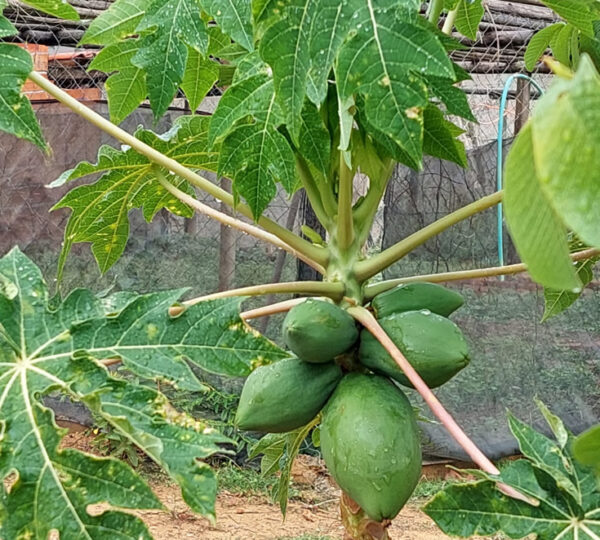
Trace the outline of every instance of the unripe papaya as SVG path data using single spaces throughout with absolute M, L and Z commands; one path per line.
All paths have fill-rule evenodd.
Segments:
M 358 331 L 353 318 L 345 310 L 330 302 L 313 299 L 309 299 L 291 308 L 283 322 L 283 335 L 285 342 L 292 352 L 305 362 L 318 363 L 329 362 L 335 357 L 347 351 L 358 340 Z
M 379 320 L 381 326 L 430 388 L 434 388 L 440 386 L 449 380 L 469 363 L 467 342 L 458 326 L 448 319 L 426 310 L 398 313 Z M 367 329 L 362 329 L 359 353 L 359 362 L 376 372 L 387 375 L 404 385 L 412 388 L 412 385 L 393 359 L 379 342 Z
M 425 309 L 437 314 L 447 317 L 464 304 L 464 299 L 460 294 L 437 284 L 425 282 L 415 282 L 400 285 L 376 296 L 371 302 L 375 315 L 379 320 L 395 313 Z
M 343 378 L 324 409 L 320 432 L 321 449 L 328 469 L 342 490 L 361 506 L 368 516 L 377 521 L 394 518 L 409 498 L 418 482 L 422 466 L 419 434 L 413 409 L 409 401 L 402 391 L 387 379 L 380 376 L 352 373 Z
M 296 358 L 288 358 L 256 369 L 248 377 L 243 387 L 236 415 L 235 422 L 238 427 L 244 430 L 275 433 L 291 431 L 305 425 L 313 419 L 321 409 L 342 377 L 342 371 L 335 363 L 317 365 L 306 363 Z

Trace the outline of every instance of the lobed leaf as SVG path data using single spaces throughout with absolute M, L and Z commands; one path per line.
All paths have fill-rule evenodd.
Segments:
M 253 51 L 253 34 L 251 22 L 251 0 L 204 0 L 202 3 L 203 7 L 209 14 L 213 16 L 221 28 L 237 43 L 249 51 Z
M 123 39 L 134 35 L 137 27 L 151 3 L 151 0 L 116 0 L 108 9 L 102 12 L 99 16 L 92 20 L 88 28 L 81 41 L 82 44 L 106 45 L 106 46 L 115 44 Z
M 7 0 L 0 0 L 0 39 L 17 34 L 19 32 L 14 25 L 3 15 L 3 11 L 7 5 Z
M 78 12 L 69 4 L 67 0 L 23 0 L 24 3 L 34 8 L 59 18 L 70 20 L 79 20 L 80 18 Z
M 589 468 L 583 467 L 574 462 L 570 444 L 565 443 L 565 431 L 561 421 L 544 406 L 539 404 L 546 418 L 559 438 L 559 445 L 510 416 L 511 428 L 517 437 L 522 451 L 530 460 L 523 459 L 511 462 L 504 467 L 498 477 L 478 471 L 478 476 L 484 479 L 474 483 L 452 485 L 436 495 L 423 509 L 446 534 L 467 537 L 474 535 L 491 535 L 501 532 L 511 538 L 522 538 L 533 535 L 540 540 L 570 539 L 575 540 L 595 540 L 600 532 L 600 492 Z M 537 501 L 535 505 L 503 495 L 497 486 L 498 482 L 507 485 Z M 565 487 L 565 477 L 569 478 L 570 488 Z M 569 463 L 569 471 L 562 466 Z M 573 498 L 573 488 L 577 494 Z
M 55 425 L 52 413 L 41 404 L 41 398 L 50 392 L 58 392 L 89 407 L 165 469 L 181 487 L 185 499 L 192 509 L 213 518 L 217 479 L 203 459 L 223 450 L 222 444 L 231 441 L 202 423 L 172 408 L 164 396 L 150 387 L 135 385 L 124 379 L 115 379 L 95 359 L 119 356 L 126 366 L 146 377 L 180 383 L 184 358 L 214 372 L 248 374 L 253 363 L 287 354 L 243 325 L 239 315 L 240 299 L 221 300 L 190 307 L 177 318 L 169 318 L 167 309 L 181 291 L 135 296 L 129 294 L 102 301 L 87 290 L 75 290 L 64 301 L 50 305 L 47 287 L 34 263 L 15 248 L 0 261 L 0 477 L 15 479 L 0 499 L 0 535 L 4 538 L 47 538 L 53 530 L 66 539 L 96 538 L 145 539 L 151 536 L 139 518 L 116 509 L 158 509 L 162 506 L 145 483 L 122 462 L 58 448 L 64 432 Z M 89 504 L 108 503 L 111 508 L 99 515 L 88 514 Z M 186 384 L 193 386 L 194 377 L 188 369 Z
M 77 242 L 91 242 L 94 255 L 102 272 L 107 271 L 118 259 L 125 248 L 129 234 L 129 210 L 142 207 L 145 219 L 149 222 L 161 208 L 166 208 L 174 214 L 190 217 L 192 210 L 166 191 L 154 178 L 154 164 L 132 149 L 118 150 L 104 145 L 99 151 L 98 161 L 95 165 L 85 162 L 80 163 L 76 168 L 66 172 L 50 186 L 54 187 L 96 173 L 102 173 L 100 179 L 93 183 L 80 186 L 70 191 L 55 205 L 54 209 L 67 207 L 73 209 L 65 231 L 65 239 L 59 262 L 59 278 L 62 274 L 66 258 L 73 244 Z M 179 118 L 173 129 L 162 138 L 146 130 L 138 130 L 136 136 L 157 150 L 190 168 L 216 171 L 217 154 L 208 150 L 208 117 L 191 116 Z M 180 188 L 192 193 L 191 188 L 181 179 L 173 177 L 172 182 Z
M 0 130 L 4 131 L 21 138 L 31 141 L 42 149 L 47 150 L 47 146 L 29 100 L 21 94 L 21 90 L 27 78 L 33 69 L 33 62 L 29 53 L 25 50 L 15 45 L 0 42 L 0 64 L 3 68 L 0 72 Z

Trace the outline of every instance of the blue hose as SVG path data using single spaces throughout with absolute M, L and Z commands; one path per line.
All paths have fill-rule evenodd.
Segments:
M 503 140 L 504 114 L 509 91 L 512 84 L 515 79 L 522 79 L 526 80 L 537 89 L 540 94 L 545 93 L 537 82 L 527 75 L 518 73 L 510 76 L 505 83 L 500 102 L 499 117 L 497 139 L 497 190 L 503 190 Z M 499 203 L 497 209 L 497 237 L 499 266 L 504 266 L 503 226 L 503 210 L 502 203 Z M 504 280 L 504 276 L 501 276 L 500 280 Z

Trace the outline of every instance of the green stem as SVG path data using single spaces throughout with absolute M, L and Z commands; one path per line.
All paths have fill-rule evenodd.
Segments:
M 219 292 L 192 299 L 184 302 L 185 307 L 205 301 L 223 298 L 242 296 L 256 296 L 272 294 L 296 294 L 325 296 L 333 299 L 339 302 L 343 297 L 345 287 L 343 283 L 339 282 L 305 281 L 300 281 L 296 282 L 288 282 L 274 283 L 251 286 Z
M 248 218 L 253 219 L 252 210 L 245 204 L 236 204 L 232 195 L 196 173 L 136 138 L 104 118 L 72 97 L 36 72 L 31 72 L 28 77 L 42 89 L 79 115 L 97 127 L 146 157 L 151 161 L 173 172 L 239 212 Z M 262 228 L 278 237 L 297 251 L 320 265 L 326 265 L 328 258 L 328 251 L 324 248 L 312 244 L 266 217 L 260 217 L 257 222 Z
M 391 265 L 433 237 L 459 222 L 498 204 L 502 200 L 503 192 L 499 191 L 480 199 L 443 217 L 404 239 L 368 260 L 358 262 L 355 269 L 357 279 L 362 282 L 370 278 Z
M 221 223 L 239 230 L 262 240 L 268 242 L 302 260 L 322 274 L 325 274 L 325 268 L 306 257 L 274 235 L 260 228 L 248 223 L 244 222 L 204 204 L 188 194 L 182 191 L 170 183 L 158 166 L 153 166 L 154 171 L 160 184 L 168 191 L 177 198 L 194 209 Z
M 438 21 L 444 5 L 444 0 L 431 0 L 429 7 L 427 18 L 433 24 L 437 25 Z
M 450 35 L 452 32 L 457 15 L 458 8 L 456 8 L 450 11 L 449 11 L 447 15 L 442 28 L 442 32 L 448 35 Z
M 395 161 L 390 159 L 382 178 L 374 180 L 370 179 L 369 189 L 363 201 L 354 212 L 354 219 L 356 230 L 358 246 L 362 247 L 367 240 L 381 201 L 383 197 L 390 178 L 396 165 Z
M 296 159 L 296 168 L 309 201 L 314 212 L 317 218 L 324 228 L 328 230 L 330 223 L 330 218 L 333 214 L 329 213 L 324 206 L 324 200 L 315 180 L 306 162 L 302 158 L 297 156 Z
M 353 180 L 354 176 L 353 172 L 347 165 L 344 158 L 343 152 L 339 152 L 339 180 L 338 201 L 337 224 L 337 239 L 340 252 L 346 252 L 352 245 L 355 238 L 354 225 L 352 209 L 353 187 Z
M 380 282 L 364 286 L 364 296 L 366 300 L 370 300 L 379 294 L 402 284 L 414 282 L 426 282 L 437 283 L 453 281 L 476 279 L 481 278 L 522 273 L 527 271 L 527 265 L 523 263 L 517 264 L 460 271 L 404 277 Z M 571 260 L 576 261 L 588 259 L 600 255 L 600 249 L 592 248 L 571 254 Z

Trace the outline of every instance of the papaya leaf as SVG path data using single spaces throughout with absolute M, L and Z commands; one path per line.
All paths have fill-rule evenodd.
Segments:
M 588 0 L 542 0 L 542 3 L 552 9 L 566 21 L 570 24 L 578 29 L 586 36 L 593 37 L 593 21 L 598 19 L 598 8 L 594 6 L 595 2 Z
M 577 437 L 573 446 L 573 451 L 576 459 L 584 465 L 594 467 L 598 476 L 600 477 L 600 424 L 591 428 Z
M 600 121 L 600 78 L 589 57 L 585 55 L 581 57 L 580 66 L 573 79 L 563 81 L 550 89 L 536 109 L 532 118 L 533 134 L 533 154 L 541 188 L 565 224 L 587 245 L 600 247 L 600 184 L 597 173 L 597 165 L 600 160 L 600 137 L 595 127 Z
M 422 111 L 427 105 L 427 87 L 422 77 L 433 76 L 451 79 L 455 74 L 444 47 L 432 31 L 417 20 L 417 5 L 400 9 L 389 9 L 385 6 L 376 6 L 368 0 L 353 15 L 356 28 L 354 35 L 344 43 L 339 53 L 336 65 L 336 78 L 340 97 L 343 102 L 358 92 L 364 100 L 365 115 L 373 127 L 393 140 L 412 161 L 420 163 L 422 155 L 423 123 Z
M 174 214 L 187 217 L 192 216 L 192 210 L 169 193 L 154 179 L 153 164 L 146 158 L 132 149 L 118 150 L 104 145 L 99 151 L 98 161 L 95 165 L 83 162 L 73 169 L 66 172 L 50 186 L 56 187 L 91 174 L 102 173 L 100 179 L 93 183 L 80 186 L 70 191 L 55 205 L 54 209 L 68 207 L 73 210 L 65 231 L 65 239 L 59 262 L 59 278 L 62 274 L 67 255 L 75 242 L 91 242 L 94 255 L 102 272 L 106 272 L 118 259 L 125 248 L 129 234 L 128 213 L 132 208 L 142 207 L 146 221 L 151 221 L 160 208 L 166 208 Z M 138 130 L 136 137 L 189 168 L 216 171 L 216 154 L 208 150 L 208 118 L 197 116 L 179 118 L 173 129 L 160 138 L 149 130 Z M 175 177 L 171 180 L 181 189 L 193 193 L 185 181 Z
M 581 296 L 582 292 L 575 292 L 568 290 L 557 290 L 548 288 L 544 288 L 544 295 L 545 307 L 542 322 L 561 313 L 567 309 Z M 600 260 L 600 256 L 580 261 L 575 262 L 576 273 L 584 288 L 594 279 L 594 274 L 593 269 L 596 263 Z
M 251 21 L 251 0 L 204 0 L 202 3 L 203 7 L 209 14 L 213 16 L 221 28 L 237 43 L 249 51 L 253 51 L 253 35 Z
M 477 37 L 477 31 L 484 12 L 484 8 L 481 0 L 460 0 L 457 6 L 457 13 L 455 21 L 456 29 L 465 36 L 474 41 Z
M 87 290 L 75 290 L 61 303 L 50 306 L 47 287 L 36 265 L 16 248 L 0 260 L 0 389 L 0 477 L 15 480 L 0 500 L 0 535 L 4 538 L 47 538 L 53 530 L 63 539 L 102 538 L 149 539 L 150 535 L 141 520 L 116 508 L 157 509 L 163 507 L 145 483 L 123 463 L 110 459 L 93 457 L 75 450 L 61 450 L 59 444 L 65 432 L 56 426 L 51 412 L 42 405 L 41 398 L 50 392 L 58 392 L 89 407 L 161 465 L 182 488 L 184 496 L 192 510 L 214 516 L 215 476 L 208 466 L 199 460 L 224 450 L 221 445 L 230 441 L 204 424 L 174 410 L 162 394 L 151 388 L 112 378 L 107 370 L 94 359 L 119 354 L 123 357 L 143 351 L 156 360 L 154 375 L 167 379 L 172 376 L 172 367 L 182 355 L 192 354 L 186 344 L 215 342 L 225 323 L 225 332 L 231 333 L 231 319 L 214 314 L 213 306 L 202 317 L 191 308 L 174 320 L 161 311 L 167 304 L 164 293 L 139 297 L 138 309 L 158 305 L 162 309 L 149 309 L 140 328 L 140 312 L 132 302 L 115 318 L 106 315 L 100 300 Z M 88 505 L 106 502 L 113 508 L 95 517 L 87 512 Z M 238 360 L 250 347 L 242 348 L 234 353 Z M 172 347 L 159 347 L 168 340 Z M 246 341 L 253 334 L 244 332 Z M 229 338 L 218 345 L 223 348 Z
M 299 146 L 298 149 L 301 155 L 310 163 L 326 178 L 329 172 L 330 152 L 331 139 L 329 134 L 316 107 L 309 101 L 305 101 L 303 112 L 300 118 L 300 130 L 298 142 Z
M 152 0 L 116 0 L 108 9 L 103 12 L 91 22 L 81 41 L 82 44 L 86 44 L 103 45 L 108 46 L 116 43 L 122 39 L 134 35 L 137 27 L 144 15 Z
M 500 475 L 494 476 L 479 471 L 477 477 L 483 479 L 473 483 L 455 484 L 446 488 L 425 505 L 424 510 L 446 534 L 467 537 L 474 535 L 486 536 L 501 533 L 515 539 L 533 535 L 540 540 L 576 539 L 595 540 L 600 533 L 600 492 L 590 469 L 576 463 L 571 452 L 572 444 L 558 444 L 511 417 L 511 428 L 517 436 L 524 455 L 529 458 L 511 462 L 502 468 Z M 514 488 L 537 501 L 536 505 L 508 497 L 497 488 L 499 482 Z M 543 406 L 543 412 L 560 439 L 564 439 L 564 427 L 558 418 Z M 577 499 L 573 498 L 570 489 L 565 489 L 564 479 L 567 473 L 577 493 Z M 562 462 L 571 464 L 568 474 L 562 466 Z
M 3 11 L 7 5 L 7 0 L 0 0 L 0 39 L 6 37 L 10 36 L 15 35 L 18 31 L 14 25 L 3 15 Z
M 70 20 L 79 20 L 80 18 L 78 12 L 65 0 L 23 0 L 24 3 L 36 9 L 60 18 Z
M 112 73 L 105 82 L 105 88 L 107 92 L 110 118 L 114 123 L 119 124 L 130 114 L 135 111 L 146 97 L 147 93 L 146 74 L 144 70 L 133 65 L 131 61 L 139 49 L 139 39 L 128 39 L 107 46 L 99 52 L 90 64 L 89 70 L 98 70 L 107 73 Z
M 196 110 L 204 98 L 211 89 L 219 77 L 219 68 L 217 63 L 191 48 L 188 48 L 188 57 L 185 72 L 181 83 L 181 87 L 187 98 L 192 111 Z
M 563 27 L 565 23 L 556 23 L 550 25 L 535 33 L 530 40 L 524 55 L 525 66 L 528 71 L 533 71 L 538 61 L 550 44 L 555 36 Z
M 505 164 L 505 190 L 504 205 L 508 226 L 520 257 L 528 266 L 528 270 L 532 278 L 545 286 L 557 289 L 579 290 L 581 285 L 569 256 L 566 229 L 547 197 L 538 179 L 538 173 L 533 157 L 534 148 L 532 123 L 528 123 L 519 134 L 514 142 Z M 535 208 L 537 212 L 531 212 L 530 208 Z
M 464 144 L 457 139 L 464 131 L 451 122 L 445 119 L 443 114 L 436 106 L 430 105 L 424 110 L 424 131 L 423 150 L 426 154 L 451 161 L 463 167 L 467 167 L 467 159 Z
M 12 44 L 0 43 L 0 64 L 3 68 L 0 72 L 0 130 L 32 142 L 44 150 L 48 150 L 47 146 L 29 100 L 21 94 L 21 90 L 28 76 L 33 69 L 33 62 L 29 53 L 25 50 Z
M 476 121 L 469 104 L 465 93 L 459 88 L 453 85 L 459 80 L 448 79 L 436 77 L 427 77 L 427 81 L 431 91 L 436 97 L 438 97 L 445 106 L 448 113 L 454 115 L 464 118 L 471 121 Z
M 146 10 L 144 16 L 136 28 L 136 32 L 145 34 L 141 39 L 140 48 L 132 60 L 132 63 L 146 72 L 150 102 L 156 119 L 160 118 L 170 105 L 184 76 L 189 46 L 201 54 L 207 54 L 209 37 L 206 26 L 201 17 L 200 6 L 196 0 L 154 0 Z
M 559 62 L 566 66 L 572 66 L 571 57 L 572 52 L 571 50 L 572 36 L 576 33 L 578 33 L 576 28 L 569 24 L 566 24 L 561 27 L 559 31 L 554 34 L 550 42 L 550 46 L 554 58 Z
M 328 78 L 332 69 L 338 52 L 351 27 L 354 10 L 361 4 L 356 0 L 319 0 L 315 9 L 317 16 L 313 17 L 309 38 L 311 63 L 308 74 L 307 96 L 315 104 L 319 106 L 323 103 L 327 95 Z

